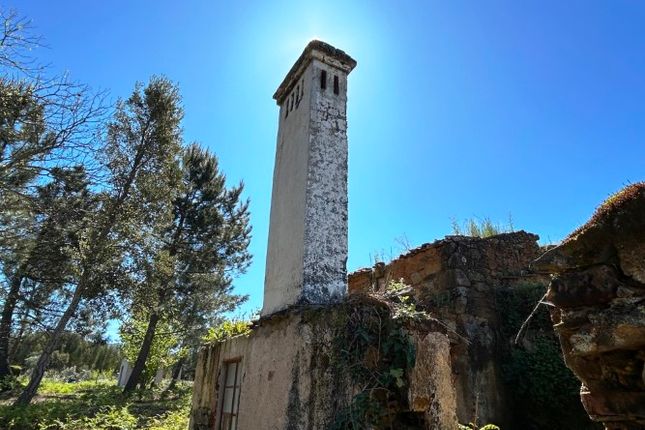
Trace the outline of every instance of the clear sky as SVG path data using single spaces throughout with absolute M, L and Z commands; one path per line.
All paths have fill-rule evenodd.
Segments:
M 187 140 L 201 142 L 216 152 L 231 183 L 245 181 L 245 195 L 251 199 L 254 262 L 247 274 L 235 280 L 236 291 L 252 296 L 244 311 L 261 307 L 278 110 L 271 96 L 308 41 L 317 37 L 346 51 L 359 62 L 349 80 L 349 271 L 371 264 L 371 255 L 397 256 L 402 249 L 396 239 L 405 236 L 413 247 L 451 234 L 451 218 L 487 217 L 504 223 L 511 213 L 516 227 L 540 234 L 543 242 L 556 242 L 585 221 L 602 200 L 628 183 L 645 179 L 645 1 L 456 1 L 232 1 L 226 2 L 182 0 L 128 1 L 0 0 L 31 19 L 50 47 L 36 54 L 59 70 L 68 70 L 75 79 L 110 91 L 113 98 L 129 96 L 135 81 L 146 81 L 152 74 L 163 74 L 180 84 L 185 108 L 184 130 Z

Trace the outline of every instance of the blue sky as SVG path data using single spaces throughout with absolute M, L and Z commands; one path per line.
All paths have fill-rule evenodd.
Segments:
M 349 79 L 349 271 L 370 265 L 372 254 L 399 255 L 399 238 L 404 237 L 414 246 L 451 234 L 451 218 L 486 217 L 505 223 L 511 213 L 515 227 L 539 234 L 544 242 L 556 242 L 585 221 L 602 200 L 628 183 L 645 179 L 645 3 L 637 1 L 361 1 L 251 1 L 229 2 L 199 1 L 66 1 L 0 1 L 29 17 L 50 46 L 36 54 L 58 70 L 68 70 L 73 78 L 110 91 L 112 98 L 127 97 L 136 81 L 146 81 L 152 74 L 163 74 L 179 83 L 184 98 L 186 140 L 202 142 L 217 154 L 230 182 L 245 181 L 245 195 L 251 199 L 254 262 L 247 274 L 235 280 L 236 292 L 252 295 L 243 311 L 261 307 L 278 110 L 271 96 L 308 41 L 318 37 L 350 53 L 359 63 Z

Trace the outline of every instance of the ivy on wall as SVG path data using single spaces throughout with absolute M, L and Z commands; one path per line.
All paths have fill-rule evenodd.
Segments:
M 545 291 L 544 284 L 524 284 L 510 288 L 498 289 L 496 293 L 497 309 L 504 309 L 504 315 L 501 326 L 503 339 L 507 341 L 502 350 L 502 368 L 504 380 L 517 402 L 513 409 L 517 412 L 516 422 L 521 422 L 526 428 L 573 429 L 581 430 L 603 428 L 590 420 L 580 401 L 579 395 L 580 383 L 566 366 L 563 359 L 559 342 L 553 329 L 547 306 L 542 306 L 530 321 L 528 328 L 519 345 L 514 345 L 512 341 L 535 305 L 542 297 Z
M 422 417 L 408 412 L 407 396 L 408 388 L 408 373 L 414 366 L 416 353 L 413 340 L 407 328 L 408 324 L 429 319 L 428 315 L 417 310 L 412 298 L 407 293 L 406 285 L 393 282 L 382 298 L 373 296 L 360 306 L 349 306 L 334 337 L 334 351 L 338 351 L 331 364 L 335 367 L 337 372 L 344 373 L 358 391 L 351 399 L 348 405 L 337 414 L 330 428 L 334 430 L 383 429 L 391 429 L 422 428 Z

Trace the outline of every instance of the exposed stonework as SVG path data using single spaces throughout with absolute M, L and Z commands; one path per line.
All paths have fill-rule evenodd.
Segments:
M 451 358 L 452 379 L 456 390 L 457 414 L 460 422 L 469 422 L 477 415 L 481 422 L 491 422 L 503 426 L 512 424 L 512 402 L 502 382 L 502 372 L 499 353 L 501 344 L 510 340 L 500 338 L 500 319 L 504 317 L 504 310 L 496 308 L 495 291 L 506 288 L 513 288 L 529 282 L 546 285 L 548 281 L 544 276 L 531 274 L 528 269 L 529 263 L 541 254 L 536 235 L 523 232 L 516 232 L 483 239 L 459 236 L 450 236 L 443 240 L 420 246 L 388 264 L 380 263 L 371 269 L 362 269 L 349 275 L 349 288 L 350 294 L 368 291 L 382 291 L 393 281 L 402 280 L 413 287 L 416 298 L 432 315 L 444 323 L 452 333 Z
M 447 428 L 448 424 L 457 422 L 456 411 L 457 407 L 456 394 L 452 379 L 452 369 L 450 359 L 450 342 L 448 336 L 437 332 L 433 332 L 415 336 L 416 359 L 414 367 L 410 373 L 409 406 L 412 411 L 423 413 L 427 429 L 438 429 Z
M 292 305 L 306 303 L 319 304 L 339 301 L 346 293 L 347 231 L 347 137 L 346 130 L 347 76 L 357 63 L 346 54 L 320 41 L 313 41 L 307 47 L 273 97 L 281 105 L 273 186 L 270 225 L 262 315 L 268 315 Z
M 589 222 L 570 236 L 563 244 L 545 253 L 532 265 L 536 270 L 554 274 L 546 297 L 555 307 L 552 312 L 554 327 L 559 336 L 567 364 L 582 382 L 581 399 L 590 416 L 605 425 L 606 429 L 641 429 L 645 427 L 645 182 L 628 187 L 601 205 Z

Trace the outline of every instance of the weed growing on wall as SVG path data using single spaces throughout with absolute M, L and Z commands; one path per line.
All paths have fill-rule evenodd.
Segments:
M 472 424 L 465 425 L 459 424 L 459 430 L 499 430 L 501 429 L 497 426 L 492 424 L 488 424 L 482 427 L 479 427 L 471 423 Z
M 510 213 L 508 220 L 505 224 L 493 222 L 489 217 L 479 218 L 475 217 L 466 219 L 461 223 L 455 218 L 451 218 L 451 223 L 452 233 L 455 235 L 475 237 L 485 238 L 504 233 L 509 233 L 515 231 L 513 221 Z
M 218 325 L 209 329 L 207 334 L 203 338 L 204 343 L 210 344 L 219 343 L 238 336 L 248 336 L 251 331 L 251 324 L 249 321 L 239 320 L 226 320 Z
M 340 351 L 334 364 L 347 373 L 354 387 L 359 387 L 359 392 L 353 396 L 348 406 L 337 415 L 331 429 L 335 430 L 380 429 L 403 428 L 401 412 L 409 409 L 407 403 L 408 375 L 415 363 L 415 349 L 413 340 L 405 326 L 412 321 L 422 321 L 429 318 L 426 313 L 418 310 L 409 292 L 410 288 L 399 282 L 393 282 L 385 292 L 378 296 L 372 296 L 373 304 L 350 308 L 341 330 L 334 340 L 336 351 Z

